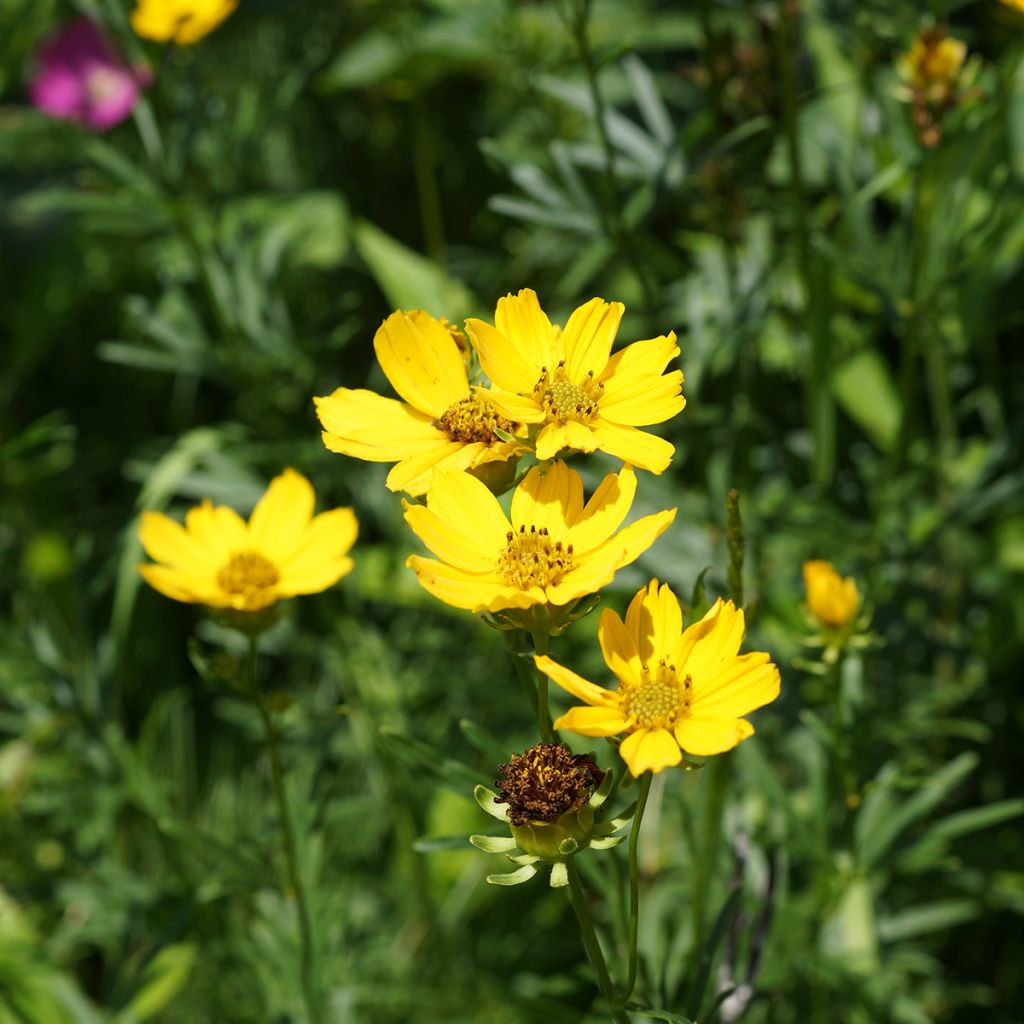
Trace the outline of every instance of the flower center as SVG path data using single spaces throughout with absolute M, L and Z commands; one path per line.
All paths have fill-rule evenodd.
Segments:
M 241 551 L 233 554 L 227 563 L 220 570 L 217 575 L 217 585 L 227 593 L 244 595 L 246 605 L 253 609 L 262 607 L 272 602 L 273 598 L 265 592 L 279 582 L 279 574 L 275 566 L 263 555 L 254 551 Z
M 500 795 L 496 802 L 508 804 L 509 818 L 513 825 L 523 825 L 530 821 L 552 822 L 582 804 L 606 774 L 599 769 L 589 755 L 573 755 L 565 745 L 540 743 L 513 757 L 508 763 L 498 766 L 501 777 L 496 783 Z
M 101 103 L 110 98 L 121 88 L 124 76 L 112 68 L 99 66 L 90 70 L 85 77 L 85 87 L 90 103 Z
M 558 365 L 553 377 L 545 366 L 534 389 L 534 396 L 550 418 L 562 423 L 572 420 L 584 423 L 590 423 L 597 414 L 599 401 L 604 391 L 604 385 L 594 379 L 593 371 L 588 371 L 582 383 L 577 384 L 570 381 L 564 367 L 566 362 L 562 360 Z
M 474 394 L 460 400 L 446 410 L 442 416 L 432 422 L 434 426 L 448 435 L 451 440 L 464 443 L 480 442 L 490 445 L 500 440 L 494 432 L 496 427 L 510 433 L 514 430 L 515 424 L 503 417 L 485 400 Z
M 679 717 L 689 709 L 692 684 L 689 674 L 680 680 L 677 675 L 675 666 L 660 660 L 654 672 L 645 666 L 642 670 L 640 685 L 630 686 L 623 695 L 623 708 L 626 714 L 640 726 L 647 728 L 671 728 Z
M 506 536 L 507 544 L 505 550 L 499 555 L 498 568 L 507 583 L 525 589 L 535 585 L 544 588 L 558 583 L 564 575 L 574 567 L 573 545 L 564 546 L 561 541 L 551 541 L 548 528 L 522 525 L 517 533 L 510 530 Z

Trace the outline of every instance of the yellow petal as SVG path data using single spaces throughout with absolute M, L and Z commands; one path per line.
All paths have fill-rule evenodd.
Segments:
M 611 356 L 600 379 L 605 385 L 605 394 L 615 396 L 623 387 L 630 387 L 638 382 L 646 382 L 661 375 L 672 358 L 678 356 L 680 352 L 674 331 L 669 334 L 629 344 Z
M 553 727 L 557 730 L 565 729 L 582 735 L 594 737 L 605 737 L 615 735 L 628 729 L 629 722 L 617 708 L 605 707 L 574 707 L 556 720 Z
M 299 547 L 312 520 L 315 498 L 313 487 L 304 476 L 289 468 L 272 480 L 267 490 L 257 503 L 249 519 L 250 544 L 274 563 L 280 565 Z
M 330 396 L 313 398 L 318 417 L 325 430 L 324 442 L 330 449 L 371 461 L 393 461 L 427 450 L 448 439 L 447 435 L 434 426 L 431 417 L 414 409 L 409 405 L 367 390 L 339 388 Z
M 631 467 L 625 465 L 618 474 L 609 474 L 602 481 L 578 517 L 570 522 L 570 540 L 578 553 L 585 553 L 593 549 L 608 539 L 621 524 L 628 513 L 634 499 L 637 484 L 635 474 Z
M 595 297 L 574 311 L 566 324 L 562 336 L 566 360 L 566 370 L 568 378 L 575 383 L 581 383 L 588 372 L 592 372 L 595 378 L 599 378 L 606 367 L 611 349 L 624 311 L 624 305 L 619 302 L 607 303 Z
M 171 599 L 188 603 L 200 603 L 222 607 L 229 606 L 229 598 L 215 586 L 212 579 L 199 577 L 195 574 L 162 565 L 147 564 L 138 566 L 139 572 L 152 587 Z
M 616 694 L 592 683 L 545 655 L 535 655 L 534 660 L 537 668 L 563 689 L 590 705 L 618 709 L 620 705 Z
M 501 578 L 493 574 L 489 576 L 470 574 L 436 561 L 413 555 L 407 559 L 406 565 L 415 572 L 419 583 L 431 594 L 449 605 L 476 612 L 497 611 L 508 608 L 527 608 L 534 604 L 543 602 L 544 596 L 538 587 L 524 590 L 509 587 Z
M 467 319 L 466 329 L 472 340 L 482 368 L 489 379 L 499 390 L 518 394 L 531 394 L 541 375 L 541 367 L 533 365 L 511 340 L 493 326 L 479 319 Z
M 511 520 L 513 530 L 518 531 L 521 526 L 547 528 L 554 540 L 564 539 L 567 531 L 567 524 L 577 517 L 583 507 L 583 489 L 581 477 L 563 462 L 558 461 L 546 466 L 535 466 L 526 475 L 514 492 L 511 505 Z
M 416 409 L 435 418 L 439 417 L 452 405 L 470 394 L 464 359 L 447 328 L 427 314 L 418 311 L 415 317 L 397 310 L 385 320 L 374 337 L 374 348 L 382 369 L 397 392 Z
M 621 744 L 619 748 L 620 755 L 629 767 L 632 774 L 637 777 L 646 771 L 657 773 L 669 767 L 679 764 L 682 759 L 682 753 L 672 733 L 662 728 L 651 729 L 641 728 L 629 735 Z
M 599 402 L 600 417 L 617 425 L 644 426 L 663 422 L 677 415 L 686 406 L 686 400 L 680 392 L 682 377 L 681 370 L 676 373 L 638 383 L 629 391 L 624 390 L 613 398 L 603 395 Z
M 283 597 L 319 593 L 331 587 L 354 569 L 354 560 L 346 556 L 313 565 L 307 562 L 302 563 L 301 572 L 298 566 L 290 568 L 278 584 L 277 589 Z
M 728 751 L 754 733 L 754 728 L 750 723 L 740 719 L 696 717 L 681 720 L 675 727 L 675 736 L 682 749 L 697 756 L 708 756 Z
M 245 521 L 232 509 L 225 506 L 215 506 L 207 499 L 199 506 L 192 508 L 187 512 L 185 521 L 188 532 L 211 553 L 211 558 L 222 559 L 225 563 L 231 554 L 249 547 L 249 534 Z
M 649 666 L 661 660 L 671 663 L 675 647 L 682 633 L 682 612 L 678 601 L 668 584 L 659 585 L 655 578 L 634 597 L 627 611 L 625 626 L 644 664 Z
M 564 423 L 553 422 L 545 426 L 537 436 L 535 447 L 538 459 L 545 460 L 554 458 L 562 449 L 572 449 L 584 452 L 592 452 L 598 447 L 598 441 L 588 426 L 575 421 L 568 421 Z
M 627 463 L 658 475 L 668 467 L 675 452 L 674 446 L 668 441 L 630 426 L 623 426 L 610 422 L 600 415 L 590 426 L 597 439 L 600 449 L 622 460 Z
M 683 663 L 676 666 L 679 672 L 691 675 L 695 683 L 708 676 L 716 666 L 735 657 L 742 641 L 744 630 L 744 617 L 742 609 L 738 609 L 730 602 L 717 602 L 705 617 L 705 621 L 711 623 L 711 629 L 699 636 Z
M 612 557 L 587 561 L 573 568 L 555 585 L 549 585 L 546 589 L 546 598 L 549 604 L 563 606 L 582 597 L 596 593 L 612 582 L 617 567 Z
M 546 417 L 546 413 L 531 394 L 525 395 L 517 395 L 507 391 L 497 390 L 480 389 L 477 393 L 484 397 L 502 414 L 515 423 L 543 423 Z
M 670 509 L 644 517 L 631 524 L 585 555 L 587 560 L 602 561 L 611 560 L 616 570 L 631 563 L 650 547 L 654 542 L 672 523 L 676 514 L 676 509 Z
M 533 383 L 540 377 L 540 368 L 545 367 L 553 369 L 561 358 L 561 349 L 554 330 L 548 318 L 541 308 L 536 293 L 531 289 L 524 289 L 515 295 L 509 294 L 498 300 L 495 318 L 495 328 L 521 352 L 524 360 L 529 366 L 537 368 Z
M 280 566 L 282 588 L 294 593 L 309 593 L 315 590 L 294 588 L 300 585 L 309 586 L 309 580 L 337 571 L 337 575 L 322 587 L 315 589 L 324 589 L 352 569 L 351 560 L 345 557 L 355 542 L 358 532 L 358 522 L 351 508 L 338 508 L 316 516 L 305 530 L 299 545 Z
M 424 506 L 403 502 L 406 521 L 414 532 L 433 554 L 446 563 L 471 573 L 487 573 L 495 570 L 498 550 L 483 548 L 472 529 L 454 527 Z
M 436 469 L 460 471 L 472 465 L 484 449 L 484 445 L 478 442 L 470 444 L 446 439 L 432 448 L 403 459 L 392 468 L 386 480 L 386 485 L 390 491 L 404 491 L 414 497 L 425 493 Z
M 469 532 L 466 525 L 470 523 L 476 550 L 494 552 L 494 556 L 504 549 L 511 526 L 495 497 L 482 482 L 468 473 L 436 470 L 427 491 L 427 508 L 449 526 L 458 531 Z
M 637 648 L 632 636 L 617 613 L 609 608 L 605 608 L 600 617 L 598 629 L 598 638 L 606 664 L 619 679 L 633 685 L 640 685 L 642 665 Z
M 754 652 L 730 660 L 716 669 L 709 677 L 693 678 L 691 712 L 697 717 L 738 718 L 775 700 L 780 693 L 780 677 L 778 669 L 764 652 Z
M 219 553 L 210 551 L 179 524 L 162 513 L 143 512 L 140 520 L 139 537 L 145 551 L 153 559 L 173 567 L 200 572 L 212 569 L 211 562 L 219 559 Z

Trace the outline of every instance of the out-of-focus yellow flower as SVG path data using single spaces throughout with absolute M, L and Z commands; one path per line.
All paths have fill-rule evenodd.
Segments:
M 949 36 L 943 28 L 933 27 L 921 32 L 916 36 L 910 50 L 900 58 L 898 68 L 902 77 L 912 88 L 921 92 L 929 101 L 943 101 L 955 86 L 966 59 L 967 48 L 965 43 Z
M 683 751 L 702 756 L 726 752 L 753 734 L 755 728 L 741 717 L 777 698 L 780 687 L 779 671 L 765 652 L 737 655 L 744 634 L 744 614 L 730 602 L 717 601 L 702 619 L 683 631 L 680 605 L 668 585 L 652 580 L 631 602 L 624 622 L 612 609 L 604 610 L 597 630 L 605 662 L 620 681 L 617 690 L 607 690 L 588 681 L 546 656 L 534 656 L 538 668 L 557 684 L 589 705 L 572 708 L 553 725 L 587 736 L 604 737 L 627 733 L 618 750 L 635 777 L 648 770 L 655 773 L 680 763 Z
M 501 440 L 494 432 L 495 427 L 512 434 L 517 425 L 504 417 L 481 393 L 470 388 L 464 356 L 465 337 L 424 311 L 393 312 L 375 333 L 374 349 L 384 373 L 404 402 L 361 389 L 338 388 L 332 395 L 314 399 L 326 447 L 332 451 L 370 461 L 397 462 L 387 477 L 388 489 L 423 495 L 434 469 L 463 470 L 510 459 L 522 450 L 517 444 Z
M 1023 14 L 1024 14 L 1024 0 L 1000 0 L 1003 4 Z
M 199 41 L 220 25 L 237 8 L 239 0 L 137 0 L 137 5 L 131 16 L 132 29 L 141 37 L 161 42 L 168 42 L 180 45 L 190 45 Z
M 823 624 L 832 628 L 841 628 L 850 624 L 859 612 L 861 603 L 855 580 L 851 577 L 841 578 L 829 561 L 813 560 L 802 564 L 809 611 Z
M 247 522 L 229 507 L 213 505 L 209 500 L 187 512 L 184 527 L 163 513 L 143 512 L 139 536 L 146 553 L 159 564 L 142 564 L 138 570 L 154 588 L 174 600 L 245 612 L 257 612 L 285 598 L 324 591 L 353 569 L 353 560 L 346 556 L 356 538 L 359 527 L 352 509 L 340 508 L 314 516 L 314 490 L 307 479 L 289 468 L 273 480 Z
M 675 508 L 647 516 L 619 530 L 632 504 L 636 488 L 635 472 L 626 465 L 619 474 L 608 474 L 585 505 L 580 475 L 557 461 L 548 467 L 533 467 L 513 493 L 510 523 L 494 495 L 477 479 L 466 472 L 435 471 L 427 492 L 426 506 L 405 503 L 405 517 L 411 528 L 440 561 L 412 555 L 407 561 L 423 587 L 448 605 L 480 612 L 530 608 L 537 605 L 565 606 L 608 585 L 618 569 L 634 561 L 674 521 Z
M 683 409 L 686 401 L 681 394 L 682 371 L 664 372 L 670 360 L 679 354 L 674 333 L 629 345 L 612 355 L 611 349 L 625 307 L 596 297 L 575 310 L 564 328 L 552 325 L 540 306 L 536 293 L 526 288 L 515 295 L 508 295 L 498 301 L 494 325 L 472 318 L 465 323 L 484 370 L 496 388 L 487 395 L 512 420 L 541 427 L 535 441 L 538 459 L 551 459 L 565 448 L 588 452 L 599 449 L 649 472 L 660 473 L 669 465 L 675 448 L 667 441 L 636 428 L 669 420 Z

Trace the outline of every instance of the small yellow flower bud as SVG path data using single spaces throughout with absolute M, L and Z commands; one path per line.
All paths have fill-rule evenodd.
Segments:
M 830 562 L 820 560 L 804 562 L 803 569 L 808 609 L 826 627 L 841 628 L 850 624 L 859 612 L 861 600 L 853 577 L 841 578 Z

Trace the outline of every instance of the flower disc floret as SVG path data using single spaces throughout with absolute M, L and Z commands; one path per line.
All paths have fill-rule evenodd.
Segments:
M 575 707 L 555 721 L 555 726 L 590 736 L 625 735 L 618 750 L 634 776 L 679 764 L 685 751 L 702 757 L 727 751 L 753 734 L 754 728 L 742 716 L 775 699 L 779 692 L 779 672 L 766 653 L 738 654 L 744 631 L 743 612 L 729 602 L 718 601 L 702 619 L 683 631 L 681 608 L 670 588 L 654 580 L 633 598 L 624 621 L 613 611 L 606 608 L 599 623 L 598 634 L 605 662 L 618 679 L 618 689 L 610 690 L 597 686 L 546 656 L 535 657 L 537 667 L 562 688 L 584 701 L 587 706 Z
M 608 474 L 586 504 L 580 475 L 557 461 L 547 467 L 537 466 L 530 470 L 512 495 L 511 520 L 485 485 L 469 473 L 434 472 L 424 505 L 405 502 L 405 520 L 438 560 L 412 555 L 407 561 L 423 587 L 448 604 L 480 613 L 548 606 L 561 609 L 609 584 L 617 570 L 635 560 L 674 521 L 675 509 L 654 513 L 620 529 L 636 495 L 636 475 L 629 466 L 617 474 Z
M 432 422 L 434 426 L 445 433 L 453 441 L 468 443 L 479 442 L 489 446 L 501 440 L 495 432 L 496 428 L 510 433 L 516 429 L 516 424 L 499 414 L 493 405 L 477 395 L 471 395 L 458 401 L 451 406 L 439 417 Z
M 340 508 L 314 516 L 315 494 L 308 480 L 290 468 L 273 480 L 247 522 L 231 509 L 206 501 L 186 514 L 184 526 L 162 513 L 143 512 L 139 537 L 146 552 L 156 562 L 139 566 L 140 573 L 156 590 L 176 600 L 252 614 L 289 597 L 323 591 L 353 569 L 353 562 L 348 553 L 356 538 L 358 526 L 352 509 Z

